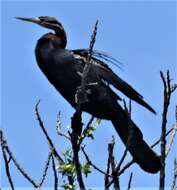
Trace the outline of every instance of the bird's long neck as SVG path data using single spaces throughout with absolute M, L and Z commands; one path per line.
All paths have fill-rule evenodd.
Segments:
M 58 50 L 64 50 L 66 46 L 67 42 L 66 34 L 65 31 L 61 32 L 61 31 L 59 32 L 55 31 L 55 33 L 48 33 L 42 36 L 38 41 L 36 46 L 35 53 L 37 61 L 38 64 L 40 68 L 44 71 L 47 66 L 48 68 L 48 66 L 51 61 L 51 56 L 50 56 L 53 51 Z
M 55 33 L 48 33 L 42 36 L 38 41 L 36 48 L 36 53 L 37 57 L 39 57 L 45 59 L 46 59 L 47 56 L 48 58 L 48 54 L 55 49 L 65 49 L 65 48 L 67 44 L 67 39 L 66 34 L 64 30 L 62 32 L 61 30 L 59 31 L 55 30 Z
M 57 37 L 60 42 L 60 44 L 59 42 L 60 47 L 64 49 L 66 47 L 67 43 L 67 38 L 65 30 L 63 28 L 63 31 L 59 30 L 61 31 L 56 30 L 55 32 L 55 36 Z

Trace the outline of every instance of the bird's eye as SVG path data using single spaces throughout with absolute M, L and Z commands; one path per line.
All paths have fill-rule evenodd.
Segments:
M 45 18 L 41 16 L 37 18 L 40 19 L 38 20 L 45 21 Z
M 42 16 L 41 16 L 37 18 L 41 20 L 39 21 L 46 22 L 52 24 L 62 25 L 60 23 L 52 17 Z

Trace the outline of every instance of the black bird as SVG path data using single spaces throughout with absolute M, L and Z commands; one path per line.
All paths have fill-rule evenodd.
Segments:
M 88 53 L 87 49 L 70 50 L 66 49 L 67 41 L 66 33 L 61 23 L 53 17 L 46 16 L 42 16 L 37 18 L 25 18 L 17 17 L 17 19 L 34 23 L 54 31 L 54 33 L 48 33 L 44 35 L 38 40 L 35 51 L 36 59 L 39 67 L 50 82 L 63 97 L 70 103 L 72 107 L 76 108 L 75 96 L 78 88 L 81 84 L 81 79 L 84 66 L 86 62 L 86 58 Z M 93 83 L 97 85 L 87 85 L 87 91 L 88 101 L 82 104 L 82 110 L 87 112 L 98 118 L 109 120 L 113 123 L 115 129 L 125 145 L 127 143 L 130 125 L 130 121 L 125 111 L 119 104 L 120 97 L 111 89 L 109 84 L 112 85 L 123 93 L 128 97 L 145 107 L 152 112 L 156 112 L 144 101 L 142 96 L 129 85 L 113 72 L 103 60 L 111 59 L 110 57 L 104 54 L 94 51 L 91 61 L 92 63 L 91 68 L 88 74 L 87 79 L 88 84 Z M 131 123 L 131 131 L 132 139 L 130 137 L 128 149 L 136 163 L 144 170 L 151 173 L 155 173 L 159 171 L 161 167 L 160 157 L 151 149 L 143 139 L 143 136 L 140 130 L 132 120 Z

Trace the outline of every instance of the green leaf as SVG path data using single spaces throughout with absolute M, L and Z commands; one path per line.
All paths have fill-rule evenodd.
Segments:
M 68 183 L 66 183 L 61 186 L 61 187 L 65 189 L 66 190 L 72 190 L 73 188 L 73 186 Z
M 62 153 L 64 157 L 67 162 L 71 162 L 72 158 L 72 152 L 70 148 L 67 148 L 66 150 L 62 152 Z
M 73 176 L 75 173 L 75 167 L 73 163 L 65 163 L 60 165 L 59 165 L 58 169 L 61 174 L 62 172 L 62 175 L 71 176 Z
M 97 129 L 91 125 L 90 125 L 86 131 L 84 133 L 85 138 L 86 137 L 91 137 L 89 138 L 94 139 L 93 132 Z
M 87 177 L 90 172 L 91 174 L 91 166 L 88 162 L 82 166 L 82 171 L 85 175 Z

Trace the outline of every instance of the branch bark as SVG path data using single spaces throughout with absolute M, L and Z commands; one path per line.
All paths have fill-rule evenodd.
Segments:
M 88 73 L 90 69 L 91 64 L 90 62 L 92 55 L 93 47 L 96 40 L 97 29 L 98 21 L 97 21 L 95 25 L 93 33 L 91 37 L 90 45 L 89 46 L 89 50 L 85 66 L 84 67 L 81 80 L 81 85 L 78 89 L 75 96 L 76 106 L 76 111 L 73 116 L 71 120 L 71 127 L 72 129 L 71 138 L 73 153 L 73 161 L 75 165 L 76 170 L 77 180 L 79 184 L 80 189 L 85 190 L 85 186 L 83 180 L 81 169 L 81 165 L 79 159 L 79 155 L 80 147 L 79 138 L 82 132 L 82 117 L 81 119 L 82 112 L 81 108 L 82 104 L 88 101 L 87 96 L 86 87 L 85 89 L 86 83 L 88 81 L 86 81 Z
M 166 134 L 167 118 L 168 108 L 170 104 L 170 99 L 173 92 L 175 91 L 176 87 L 173 87 L 172 89 L 170 75 L 168 70 L 165 77 L 162 71 L 160 73 L 161 78 L 163 82 L 164 91 L 164 95 L 163 110 L 162 117 L 161 134 L 161 157 L 162 167 L 160 171 L 160 175 L 159 190 L 164 190 L 165 186 L 165 170 L 166 152 Z
M 5 142 L 3 135 L 3 131 L 1 129 L 0 131 L 0 140 L 3 156 L 5 165 L 6 175 L 8 179 L 10 186 L 12 190 L 15 190 L 13 182 L 10 171 L 9 165 L 10 161 L 9 163 L 6 153 L 5 146 L 8 146 L 4 144 L 6 144 L 6 140 Z

